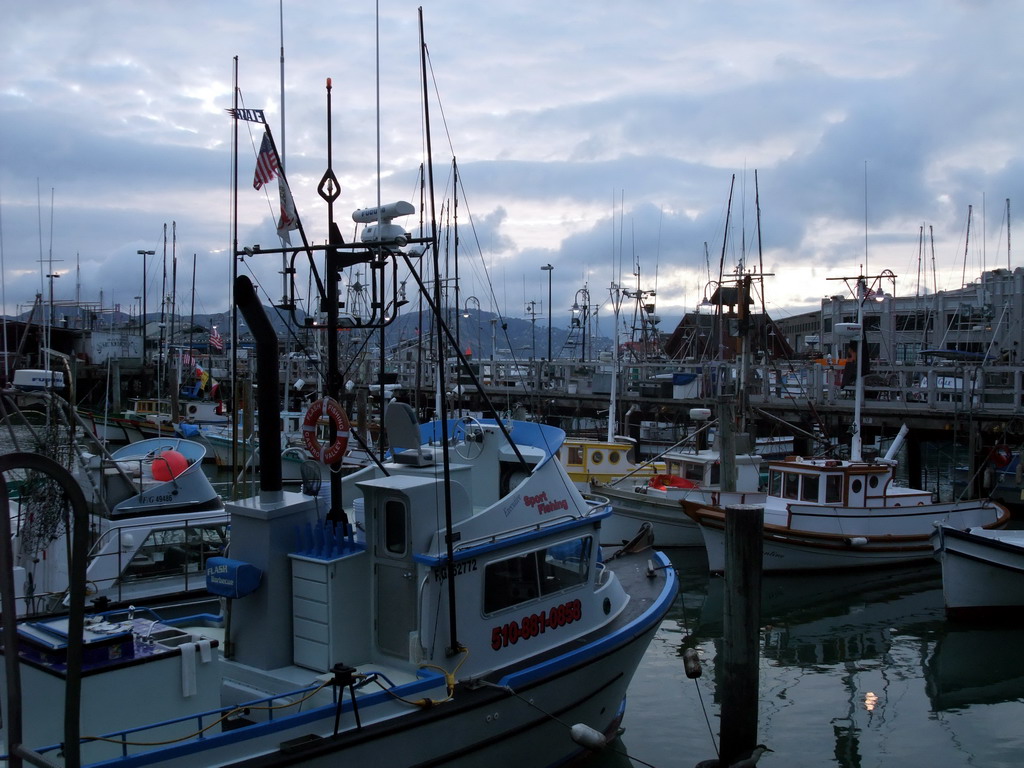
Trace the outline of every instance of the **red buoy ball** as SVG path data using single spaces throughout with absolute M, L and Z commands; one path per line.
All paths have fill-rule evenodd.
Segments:
M 188 462 L 184 455 L 177 451 L 173 450 L 165 450 L 156 456 L 153 460 L 151 465 L 151 469 L 154 479 L 161 481 L 168 481 L 178 476 L 188 468 Z

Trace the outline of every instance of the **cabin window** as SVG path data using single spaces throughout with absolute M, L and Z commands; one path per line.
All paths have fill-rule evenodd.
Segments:
M 400 555 L 405 554 L 407 537 L 406 522 L 406 508 L 403 502 L 397 499 L 387 500 L 384 506 L 384 543 L 386 551 L 391 554 Z
M 851 491 L 854 493 L 860 493 L 863 487 L 861 479 L 857 478 L 852 481 L 851 486 Z
M 873 489 L 877 488 L 879 483 L 879 479 L 877 475 L 872 475 L 868 480 L 869 486 Z
M 800 475 L 797 473 L 785 473 L 783 485 L 783 498 L 794 499 L 794 500 L 799 498 L 798 492 L 799 492 Z
M 819 477 L 816 475 L 804 475 L 801 491 L 801 500 L 806 501 L 817 502 L 819 497 Z
M 484 612 L 489 614 L 587 583 L 589 579 L 591 554 L 593 543 L 592 537 L 586 536 L 490 563 L 485 567 L 484 582 Z
M 839 474 L 830 474 L 826 476 L 825 489 L 825 503 L 842 503 L 842 480 L 843 476 Z
M 622 452 L 618 451 L 611 451 L 608 456 L 610 464 L 618 464 L 621 458 Z
M 604 460 L 604 456 L 602 451 L 593 451 L 591 454 L 591 460 L 593 464 L 599 464 Z
M 207 526 L 192 526 L 153 530 L 147 536 L 125 568 L 123 577 L 124 581 L 174 576 L 190 573 L 198 574 L 205 571 L 206 561 L 209 557 L 222 555 L 227 543 L 226 524 L 216 524 Z M 132 533 L 121 534 L 126 537 Z
M 703 465 L 699 463 L 689 462 L 683 464 L 683 477 L 687 480 L 699 483 L 704 482 L 703 473 Z
M 567 458 L 567 463 L 572 466 L 581 466 L 583 463 L 583 450 L 581 446 L 572 445 L 568 447 Z
M 720 473 L 721 475 L 720 463 L 716 462 L 711 465 L 710 470 L 709 483 L 712 485 L 716 485 L 720 484 Z
M 782 497 L 782 481 L 783 473 L 774 470 L 770 472 L 769 478 L 769 494 L 775 497 Z

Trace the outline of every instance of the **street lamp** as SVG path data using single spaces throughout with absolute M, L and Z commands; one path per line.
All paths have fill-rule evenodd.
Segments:
M 471 316 L 469 309 L 470 301 L 475 302 L 477 319 L 476 318 L 477 338 L 477 354 L 479 354 L 481 344 L 480 335 L 480 321 L 481 305 L 479 299 L 472 295 L 466 298 L 463 317 L 467 319 Z
M 155 255 L 155 250 L 137 250 L 137 254 L 143 256 L 143 284 L 142 307 L 143 352 L 143 361 L 145 361 L 145 353 L 147 338 L 147 325 L 146 321 L 147 307 L 147 256 Z
M 553 267 L 550 263 L 541 267 L 542 271 L 546 271 L 548 274 L 548 326 L 547 352 L 547 360 L 550 362 L 552 358 L 552 316 L 551 314 L 552 306 L 551 302 L 552 298 L 552 279 Z

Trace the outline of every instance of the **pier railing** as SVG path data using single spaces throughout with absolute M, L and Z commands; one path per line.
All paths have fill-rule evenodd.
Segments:
M 615 385 L 620 404 L 639 401 L 661 405 L 693 406 L 714 404 L 726 382 L 732 390 L 738 383 L 740 375 L 736 363 L 660 361 L 623 363 L 614 377 L 609 361 L 523 361 L 515 363 L 479 360 L 478 378 L 489 393 L 528 404 L 533 398 L 595 402 L 609 398 Z M 865 404 L 870 409 L 928 414 L 952 414 L 970 410 L 990 417 L 1015 416 L 1024 405 L 1024 365 L 937 362 L 895 365 L 873 362 L 864 382 Z M 807 404 L 839 410 L 853 409 L 854 397 L 853 386 L 842 387 L 843 366 L 809 360 L 753 364 L 747 372 L 745 389 L 751 405 L 764 407 Z M 477 388 L 453 374 L 449 388 L 457 395 L 473 395 Z M 396 386 L 411 388 L 412 377 L 398 371 Z

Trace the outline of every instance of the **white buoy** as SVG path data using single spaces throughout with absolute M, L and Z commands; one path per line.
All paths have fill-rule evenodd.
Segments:
M 595 751 L 602 749 L 608 744 L 604 735 L 595 729 L 582 723 L 572 725 L 570 730 L 571 736 L 574 742 L 587 749 Z

